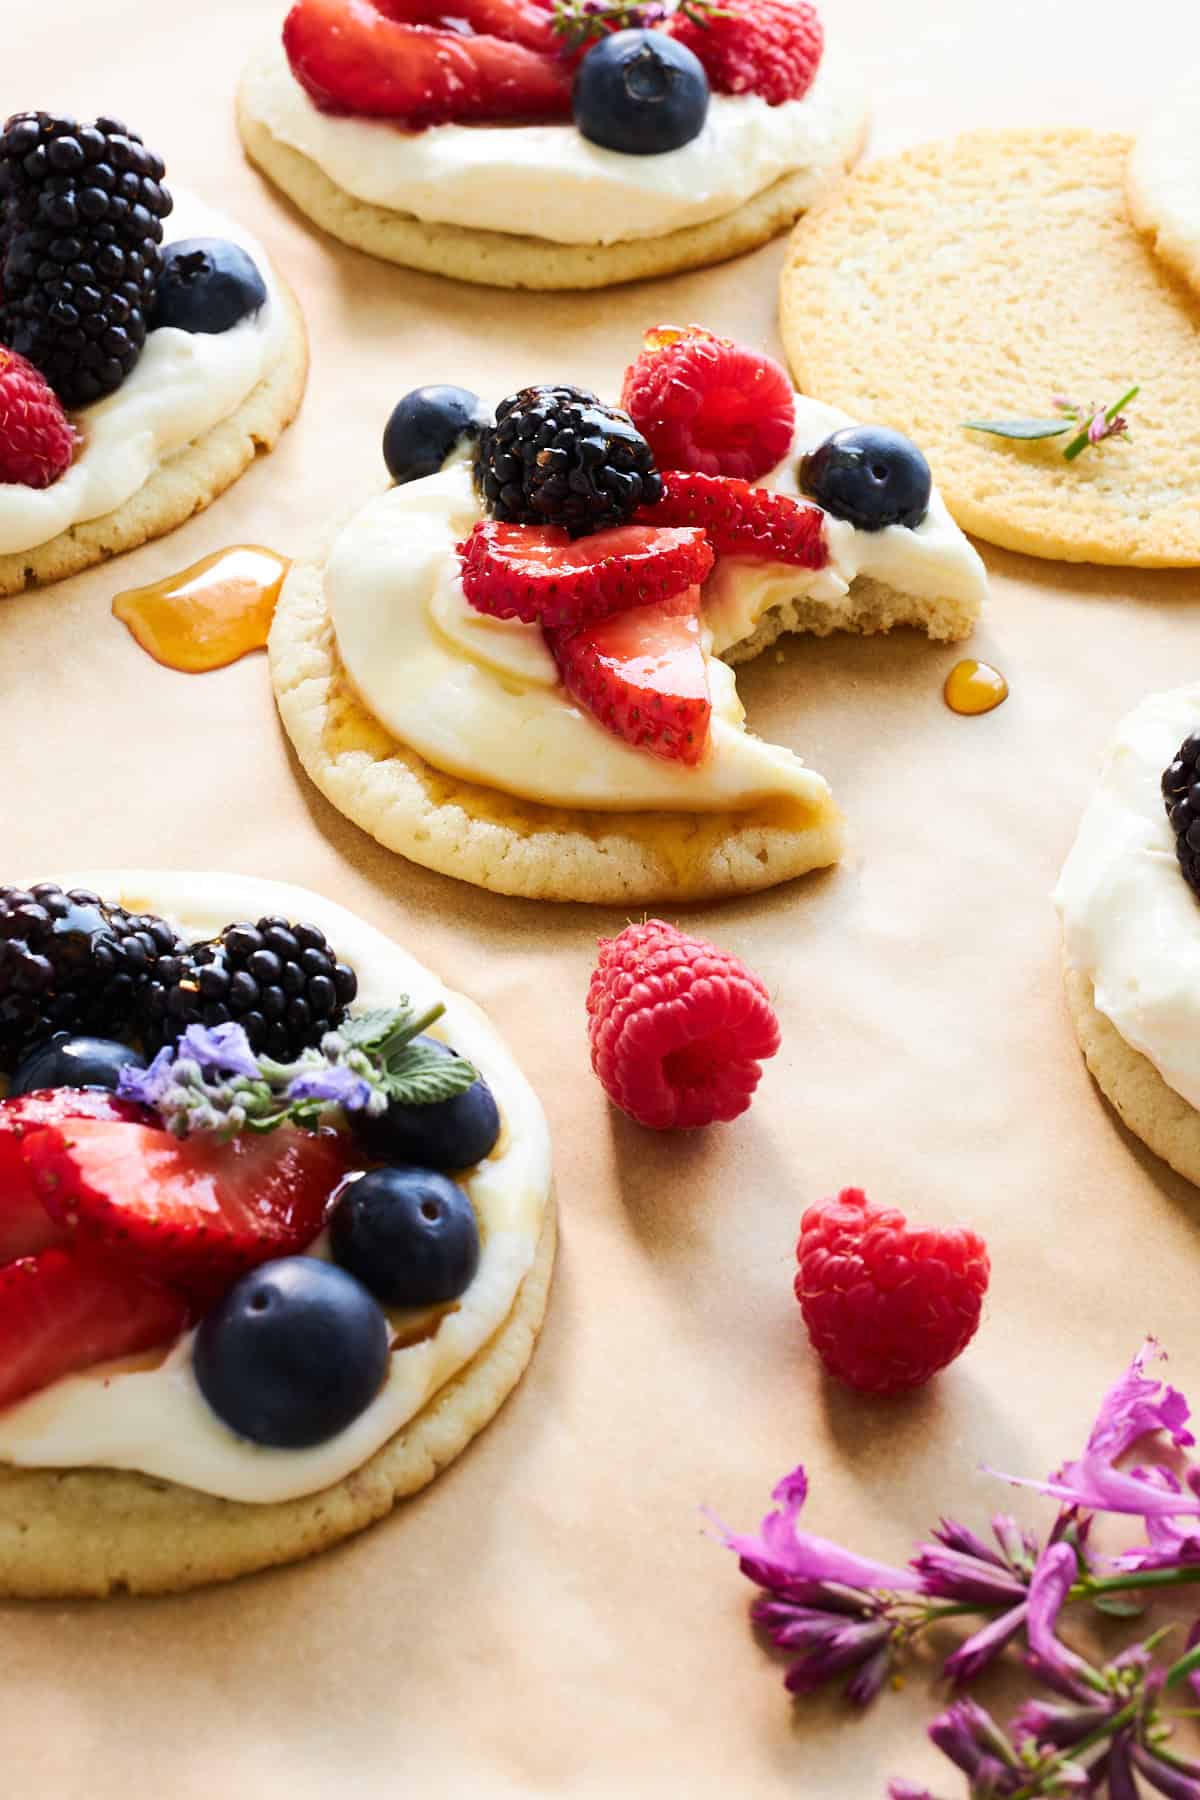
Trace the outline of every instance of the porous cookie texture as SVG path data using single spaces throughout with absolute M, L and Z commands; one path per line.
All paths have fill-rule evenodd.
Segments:
M 848 95 L 822 165 L 787 175 L 725 216 L 659 236 L 604 245 L 566 245 L 529 237 L 428 222 L 357 199 L 332 181 L 312 160 L 277 139 L 238 102 L 238 124 L 247 155 L 307 217 L 340 241 L 386 261 L 476 284 L 533 290 L 584 290 L 661 276 L 734 258 L 779 235 L 841 178 L 862 152 L 869 123 L 856 95 Z
M 31 550 L 0 555 L 0 598 L 62 579 L 164 535 L 207 507 L 239 477 L 258 454 L 272 449 L 301 406 L 308 371 L 308 345 L 303 316 L 293 293 L 276 277 L 290 325 L 281 357 L 235 411 L 168 460 L 120 507 L 95 519 L 80 522 Z
M 295 565 L 279 598 L 269 645 L 271 671 L 281 717 L 307 775 L 336 808 L 387 847 L 426 867 L 498 893 L 541 899 L 617 904 L 709 899 L 759 890 L 838 860 L 844 849 L 843 819 L 829 796 L 819 808 L 778 801 L 738 815 L 655 812 L 592 812 L 543 806 L 444 774 L 391 736 L 357 698 L 338 655 L 318 563 Z
M 923 445 L 949 510 L 961 527 L 1005 548 L 1060 560 L 1158 567 L 1200 565 L 1200 335 L 1200 302 L 1152 252 L 1129 218 L 1124 194 L 1130 139 L 1080 130 L 976 132 L 875 163 L 855 175 L 796 226 L 781 279 L 781 330 L 800 388 L 859 417 L 897 427 Z M 1065 462 L 1063 437 L 1022 443 L 963 430 L 966 419 L 1047 416 L 1057 394 L 1087 406 L 1113 402 L 1136 382 L 1142 391 L 1130 413 L 1130 434 Z
M 518 1382 L 530 1358 L 545 1311 L 555 1252 L 555 1221 L 552 1207 L 547 1214 L 535 1257 L 509 1315 L 480 1353 L 360 1469 L 324 1491 L 281 1503 L 258 1505 L 226 1500 L 139 1474 L 99 1469 L 63 1470 L 0 1468 L 0 1593 L 21 1598 L 102 1597 L 115 1592 L 177 1592 L 308 1557 L 365 1528 L 391 1511 L 397 1500 L 417 1492 L 458 1456 L 493 1417 Z
M 1200 1186 L 1200 1113 L 1167 1084 L 1149 1059 L 1135 1050 L 1095 1004 L 1092 979 L 1067 960 L 1064 971 L 1068 1009 L 1090 1073 L 1127 1128 L 1183 1177 Z
M 1149 235 L 1157 253 L 1200 292 L 1200 69 L 1175 92 L 1156 99 L 1154 114 L 1138 137 L 1128 161 L 1126 191 L 1130 214 L 1138 228 Z

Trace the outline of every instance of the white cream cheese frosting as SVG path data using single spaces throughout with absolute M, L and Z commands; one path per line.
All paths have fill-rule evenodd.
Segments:
M 166 327 L 152 331 L 130 376 L 114 394 L 71 415 L 83 438 L 71 468 L 56 482 L 44 489 L 0 482 L 0 556 L 32 550 L 75 525 L 103 516 L 129 501 L 164 463 L 234 412 L 278 361 L 286 342 L 288 321 L 276 280 L 264 251 L 247 231 L 167 180 L 176 204 L 164 224 L 165 242 L 197 237 L 217 237 L 239 244 L 255 260 L 267 288 L 268 299 L 259 312 L 220 334 L 202 334 Z
M 507 1318 L 535 1255 L 551 1192 L 549 1136 L 541 1107 L 495 1028 L 469 1000 L 446 989 L 406 952 L 350 912 L 305 890 L 239 876 L 153 871 L 108 871 L 61 876 L 63 886 L 86 886 L 136 911 L 155 911 L 191 937 L 211 936 L 235 919 L 279 914 L 315 923 L 359 976 L 358 1010 L 394 1006 L 405 994 L 421 1009 L 440 999 L 447 1008 L 435 1031 L 471 1060 L 490 1084 L 502 1115 L 502 1135 L 493 1154 L 462 1180 L 479 1220 L 482 1248 L 478 1273 L 455 1309 L 442 1316 L 432 1337 L 392 1351 L 386 1383 L 370 1406 L 345 1430 L 313 1448 L 282 1451 L 237 1438 L 207 1406 L 191 1366 L 193 1333 L 185 1334 L 157 1368 L 100 1367 L 59 1381 L 0 1413 L 0 1461 L 30 1467 L 103 1467 L 136 1470 L 234 1500 L 267 1504 L 318 1491 L 349 1475 L 404 1426 L 478 1353 Z M 389 1316 L 402 1337 L 407 1315 L 393 1311 Z
M 1092 979 L 1095 1005 L 1132 1048 L 1149 1058 L 1166 1083 L 1194 1107 L 1200 1108 L 1200 904 L 1181 875 L 1161 791 L 1161 777 L 1186 737 L 1200 728 L 1200 684 L 1149 696 L 1120 723 L 1055 891 L 1068 963 Z
M 719 653 L 752 633 L 768 607 L 801 595 L 838 599 L 861 573 L 913 594 L 982 600 L 987 590 L 983 565 L 935 493 L 923 524 L 866 533 L 827 516 L 825 531 L 831 561 L 820 571 L 732 558 L 720 560 L 704 591 L 703 618 L 712 704 L 710 743 L 700 763 L 689 767 L 630 745 L 606 729 L 566 693 L 538 626 L 486 618 L 466 602 L 455 546 L 483 515 L 466 460 L 459 458 L 433 477 L 396 487 L 368 503 L 337 537 L 325 568 L 325 590 L 343 664 L 363 703 L 392 734 L 445 772 L 541 803 L 601 810 L 737 811 L 777 798 L 820 804 L 827 785 L 791 752 L 746 732 L 734 676 Z M 837 410 L 797 395 L 793 451 L 762 484 L 796 495 L 796 460 L 850 420 Z
M 322 112 L 294 77 L 280 41 L 255 56 L 242 82 L 241 103 L 251 119 L 318 166 L 336 185 L 359 200 L 431 222 L 530 236 L 562 244 L 607 244 L 661 235 L 722 216 L 793 171 L 838 167 L 846 140 L 855 141 L 867 110 L 856 79 L 827 49 L 805 98 L 773 106 L 753 95 L 713 95 L 701 134 L 680 149 L 658 155 L 626 155 L 588 142 L 570 121 L 540 125 L 441 125 L 411 133 L 380 120 Z

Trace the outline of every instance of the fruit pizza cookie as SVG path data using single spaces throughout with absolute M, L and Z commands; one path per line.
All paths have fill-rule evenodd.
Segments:
M 1072 1019 L 1092 1074 L 1129 1129 L 1188 1179 L 1200 1185 L 1200 685 L 1150 695 L 1120 723 L 1055 893 L 1063 928 L 1066 985 Z
M 979 131 L 873 163 L 797 225 L 782 277 L 781 330 L 794 372 L 807 391 L 859 415 L 907 431 L 924 445 L 953 517 L 968 531 L 1006 548 L 1052 559 L 1148 567 L 1200 565 L 1200 301 L 1161 260 L 1129 214 L 1130 138 L 1083 130 Z M 1162 161 L 1154 138 L 1134 162 L 1148 226 L 1158 225 L 1160 249 L 1182 262 L 1187 231 L 1168 216 L 1181 188 L 1161 181 Z
M 0 1592 L 31 1597 L 178 1590 L 303 1557 L 369 1524 L 436 1476 L 492 1418 L 525 1369 L 542 1320 L 555 1250 L 548 1135 L 541 1107 L 491 1023 L 388 939 L 341 908 L 298 889 L 236 876 L 136 871 L 0 889 L 0 1212 Z
M 261 449 L 272 447 L 300 404 L 307 372 L 307 340 L 297 303 L 251 235 L 189 194 L 164 186 L 164 161 L 122 124 L 104 116 L 89 124 L 36 111 L 9 117 L 0 134 L 0 597 L 64 577 L 164 533 L 199 511 L 234 481 Z
M 252 62 L 241 83 L 237 114 L 247 153 L 304 212 L 337 238 L 387 260 L 481 284 L 538 289 L 594 288 L 716 262 L 754 247 L 783 230 L 854 162 L 866 137 L 866 108 L 852 72 L 825 44 L 821 20 L 808 0 L 681 0 L 677 7 L 611 0 L 470 0 L 447 13 L 425 0 L 296 0 L 278 41 Z
M 269 651 L 279 710 L 306 771 L 333 803 L 390 849 L 491 890 L 534 897 L 626 903 L 716 896 L 762 888 L 839 859 L 843 824 L 826 782 L 789 751 L 747 732 L 732 667 L 787 632 L 879 631 L 907 623 L 944 642 L 969 634 L 987 590 L 981 561 L 948 516 L 917 446 L 800 395 L 774 360 L 696 327 L 655 330 L 625 376 L 621 409 L 571 385 L 529 386 L 492 409 L 463 388 L 427 387 L 404 397 L 390 420 L 383 449 L 396 485 L 361 509 L 320 560 L 295 565 L 280 596 Z

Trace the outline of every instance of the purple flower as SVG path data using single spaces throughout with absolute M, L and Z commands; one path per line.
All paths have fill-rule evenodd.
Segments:
M 935 1796 L 924 1786 L 911 1783 L 901 1778 L 890 1780 L 887 1790 L 887 1800 L 936 1800 Z
M 1144 1436 L 1162 1431 L 1176 1448 L 1188 1448 L 1196 1442 L 1187 1424 L 1191 1412 L 1183 1393 L 1143 1373 L 1146 1362 L 1157 1352 L 1153 1340 L 1147 1340 L 1124 1375 L 1106 1394 L 1082 1456 L 1063 1465 L 1047 1482 L 1002 1475 L 1015 1485 L 1030 1487 L 1070 1505 L 1090 1510 L 1139 1515 L 1144 1518 L 1200 1515 L 1200 1500 L 1192 1490 L 1185 1496 L 1169 1470 L 1159 1466 L 1121 1472 L 1115 1465 Z
M 1200 1766 L 1172 1757 L 1166 1761 L 1141 1744 L 1134 1742 L 1130 1747 L 1129 1756 L 1135 1768 L 1158 1793 L 1168 1796 L 1168 1800 L 1200 1800 Z M 1110 1795 L 1114 1792 L 1110 1778 Z
M 315 1100 L 338 1105 L 346 1111 L 360 1111 L 368 1107 L 374 1090 L 368 1080 L 342 1065 L 328 1065 L 314 1064 L 312 1071 L 301 1075 L 292 1080 L 287 1089 L 287 1100 L 292 1101 Z
M 117 1095 L 121 1098 L 156 1110 L 173 1083 L 174 1050 L 171 1046 L 162 1048 L 145 1070 L 126 1065 L 121 1067 L 118 1073 Z
M 990 1622 L 972 1635 L 948 1657 L 943 1667 L 943 1674 L 956 1686 L 964 1686 L 973 1681 L 1008 1645 L 1025 1628 L 1028 1610 L 1027 1604 L 1023 1602 Z
M 771 1495 L 780 1504 L 763 1518 L 759 1534 L 736 1534 L 714 1519 L 724 1543 L 738 1554 L 743 1573 L 760 1586 L 770 1589 L 788 1588 L 797 1583 L 833 1584 L 853 1589 L 915 1590 L 918 1585 L 912 1573 L 860 1556 L 822 1538 L 797 1529 L 797 1522 L 807 1498 L 808 1484 L 805 1470 L 800 1465 L 781 1480 Z
M 1112 1715 L 1112 1705 L 1099 1700 L 1081 1704 L 1062 1704 L 1031 1698 L 1021 1706 L 1012 1721 L 1012 1735 L 1019 1745 L 1027 1744 L 1059 1750 L 1070 1750 L 1103 1725 Z
M 1016 1793 L 1025 1783 L 1012 1746 L 991 1716 L 977 1703 L 967 1698 L 956 1701 L 929 1726 L 929 1736 L 938 1749 L 968 1777 L 973 1791 L 996 1797 Z
M 1097 1679 L 1089 1664 L 1062 1644 L 1055 1633 L 1059 1613 L 1078 1577 L 1078 1561 L 1075 1550 L 1068 1544 L 1060 1542 L 1049 1546 L 1038 1561 L 1029 1590 L 1027 1632 L 1031 1664 L 1043 1679 L 1059 1678 L 1055 1685 L 1086 1697 Z
M 195 1063 L 202 1071 L 242 1076 L 254 1080 L 260 1079 L 259 1065 L 243 1028 L 238 1023 L 228 1022 L 211 1028 L 196 1024 L 189 1025 L 182 1035 L 176 1047 L 176 1060 L 188 1060 Z

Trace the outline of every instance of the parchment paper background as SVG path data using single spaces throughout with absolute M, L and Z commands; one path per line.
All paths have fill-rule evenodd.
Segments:
M 778 1000 L 785 1041 L 747 1118 L 707 1137 L 657 1140 L 611 1113 L 587 1066 L 582 1004 L 597 934 L 620 928 L 620 914 L 496 899 L 405 864 L 345 823 L 299 777 L 278 727 L 262 658 L 198 679 L 157 668 L 108 615 L 112 595 L 238 540 L 293 550 L 382 481 L 378 439 L 392 401 L 418 381 L 451 380 L 503 393 L 530 379 L 569 379 L 613 392 L 646 324 L 688 318 L 772 346 L 780 245 L 709 273 L 588 297 L 519 296 L 423 278 L 342 250 L 310 229 L 243 163 L 231 118 L 231 88 L 244 55 L 282 19 L 283 1 L 5 0 L 0 113 L 34 105 L 124 116 L 167 156 L 168 174 L 247 221 L 299 291 L 313 338 L 312 384 L 299 424 L 222 501 L 172 537 L 64 585 L 0 604 L 0 820 L 6 874 L 99 863 L 231 868 L 309 884 L 388 930 L 491 1010 L 544 1099 L 556 1137 L 563 1248 L 546 1330 L 525 1384 L 463 1461 L 390 1521 L 320 1561 L 179 1600 L 0 1608 L 0 1786 L 5 1798 L 459 1796 L 876 1798 L 888 1773 L 941 1774 L 922 1732 L 936 1702 L 917 1682 L 856 1724 L 832 1701 L 792 1709 L 744 1619 L 749 1588 L 700 1527 L 702 1501 L 742 1526 L 756 1521 L 776 1476 L 802 1457 L 813 1476 L 810 1525 L 893 1559 L 945 1508 L 982 1522 L 1008 1496 L 976 1471 L 982 1461 L 1039 1475 L 1079 1442 L 1097 1396 L 1150 1329 L 1173 1350 L 1173 1375 L 1200 1390 L 1200 1198 L 1122 1132 L 1087 1080 L 1061 1002 L 1051 888 L 1112 722 L 1145 691 L 1195 677 L 1200 661 L 1200 578 L 1061 568 L 987 550 L 994 603 L 972 649 L 1006 671 L 1013 698 L 982 720 L 952 717 L 939 695 L 954 654 L 917 640 L 797 642 L 740 675 L 752 725 L 798 750 L 829 777 L 854 826 L 855 855 L 837 872 L 691 918 L 758 968 Z M 874 153 L 975 124 L 1072 123 L 1135 129 L 1169 79 L 1200 56 L 1200 21 L 1191 0 L 827 0 L 827 16 L 860 54 L 876 98 Z M 791 1297 L 792 1246 L 804 1204 L 851 1181 L 931 1222 L 965 1218 L 987 1233 L 996 1269 L 985 1324 L 971 1353 L 923 1395 L 897 1404 L 863 1403 L 822 1380 Z

